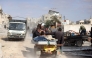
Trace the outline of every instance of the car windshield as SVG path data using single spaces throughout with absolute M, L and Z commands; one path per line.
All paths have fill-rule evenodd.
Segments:
M 25 24 L 21 23 L 10 23 L 9 26 L 9 30 L 24 30 L 25 28 Z

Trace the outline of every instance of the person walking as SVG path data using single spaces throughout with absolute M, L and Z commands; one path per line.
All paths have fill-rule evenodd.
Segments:
M 61 51 L 62 52 L 61 48 L 62 50 L 62 48 L 64 40 L 64 35 L 61 28 L 57 28 L 59 29 L 54 33 L 56 39 L 58 40 L 57 43 L 59 46 L 59 48 Z

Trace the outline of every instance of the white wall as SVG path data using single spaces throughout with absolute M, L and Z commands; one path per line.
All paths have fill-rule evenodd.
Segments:
M 66 24 L 70 24 L 70 21 L 68 20 L 66 20 Z
M 77 24 L 75 25 L 64 25 L 64 32 L 68 31 L 69 30 L 73 30 L 77 32 L 79 32 L 79 29 L 81 25 Z M 86 30 L 89 31 L 90 31 L 91 27 L 91 24 L 85 24 L 82 26 L 85 26 Z
M 90 22 L 91 25 L 92 23 L 92 19 L 90 19 L 91 24 Z

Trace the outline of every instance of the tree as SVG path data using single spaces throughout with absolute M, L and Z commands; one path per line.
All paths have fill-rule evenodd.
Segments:
M 51 17 L 53 22 L 62 23 L 58 20 L 57 16 L 53 16 Z
M 47 20 L 45 24 L 45 27 L 48 27 L 52 25 L 56 26 L 56 22 L 60 24 L 62 23 L 57 19 L 57 16 L 53 16 L 52 15 L 51 20 Z
M 55 27 L 59 27 L 59 26 L 61 23 L 57 17 L 58 16 L 52 16 L 52 23 L 53 23 Z M 57 22 L 57 26 L 56 24 Z
M 51 24 L 51 20 L 47 20 L 45 24 L 45 28 L 46 26 L 48 28 Z

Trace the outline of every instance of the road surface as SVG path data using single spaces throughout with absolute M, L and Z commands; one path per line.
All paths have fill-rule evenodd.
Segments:
M 30 32 L 28 32 L 26 37 L 24 41 L 16 40 L 9 41 L 7 38 L 7 32 L 3 33 L 1 33 L 0 38 L 1 36 L 0 41 L 1 45 L 2 43 L 2 50 L 3 58 L 39 58 L 39 55 L 36 56 L 34 53 L 34 47 L 33 49 L 34 45 L 34 44 L 31 43 L 32 36 L 31 38 L 32 34 L 31 36 Z M 58 54 L 57 58 L 85 58 L 87 57 L 73 56 L 69 55 L 71 54 L 61 53 L 63 54 Z

